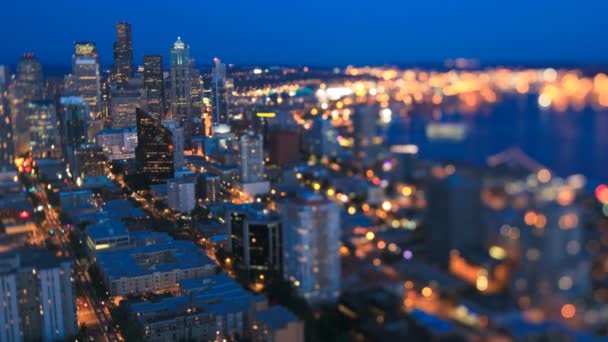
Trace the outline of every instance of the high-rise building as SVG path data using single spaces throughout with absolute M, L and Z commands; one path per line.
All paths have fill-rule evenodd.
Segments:
M 136 109 L 143 107 L 141 92 L 136 89 L 126 89 L 122 88 L 120 89 L 112 89 L 110 92 L 110 113 L 111 127 L 115 129 L 121 129 L 136 126 Z
M 221 198 L 220 187 L 220 176 L 214 175 L 207 173 L 200 173 L 197 178 L 197 198 L 201 198 L 210 203 L 219 202 Z
M 151 113 L 155 119 L 160 119 L 164 118 L 165 112 L 164 95 L 164 83 L 162 59 L 162 55 L 144 55 L 144 79 L 146 106 L 147 110 Z
M 183 127 L 180 127 L 177 121 L 173 119 L 168 118 L 161 120 L 162 125 L 169 129 L 172 134 L 173 144 L 174 166 L 175 170 L 180 170 L 184 165 L 184 131 Z
M 119 129 L 112 129 L 108 128 L 100 131 L 96 134 L 95 139 L 96 144 L 102 148 L 108 160 L 116 160 L 135 159 L 135 151 L 137 144 L 137 131 L 136 127 L 129 127 L 131 128 Z
M 29 125 L 29 144 L 31 153 L 34 158 L 55 158 L 59 157 L 61 152 L 60 145 L 59 124 L 57 118 L 56 109 L 53 101 L 49 100 L 37 100 L 28 102 L 28 110 L 27 121 Z
M 0 93 L 4 93 L 7 89 L 9 85 L 10 81 L 10 70 L 8 66 L 4 65 L 0 65 Z
M 215 58 L 212 72 L 211 89 L 211 98 L 212 118 L 213 124 L 228 123 L 228 102 L 226 84 L 226 66 L 217 58 Z
M 191 81 L 190 85 L 191 89 L 191 101 L 192 119 L 200 125 L 202 125 L 201 119 L 203 112 L 203 82 L 201 74 L 199 70 L 195 68 L 194 61 L 195 60 L 191 60 Z
M 277 205 L 283 217 L 283 277 L 293 284 L 298 294 L 303 297 L 313 305 L 325 301 L 333 301 L 338 298 L 340 287 L 340 257 L 338 252 L 340 241 L 340 218 L 339 209 L 336 204 L 311 191 L 303 190 L 298 192 L 297 197 L 284 200 Z
M 4 307 L 0 312 L 0 322 L 3 327 L 0 331 L 0 341 L 42 341 L 46 342 L 72 339 L 77 333 L 75 293 L 72 281 L 72 259 L 64 258 L 57 258 L 46 250 L 32 249 L 18 249 L 0 255 L 0 285 L 3 289 Z
M 170 209 L 183 213 L 190 213 L 194 208 L 196 204 L 196 200 L 195 181 L 190 178 L 182 178 L 178 179 L 171 179 L 167 181 L 167 202 Z
M 101 94 L 100 67 L 95 43 L 91 42 L 77 42 L 73 45 L 75 51 L 72 60 L 72 66 L 73 92 L 89 104 L 90 118 L 98 118 L 101 114 Z
M 230 238 L 227 244 L 227 249 L 234 257 L 233 266 L 242 279 L 254 283 L 265 283 L 276 277 L 280 277 L 282 272 L 282 219 L 278 213 L 255 207 L 251 205 L 227 205 L 225 220 Z
M 136 149 L 136 159 L 140 171 L 149 178 L 153 184 L 164 183 L 169 179 L 173 178 L 174 174 L 173 138 L 170 130 L 163 126 L 160 121 L 153 118 L 146 112 L 138 108 L 136 111 L 137 119 L 137 127 L 138 145 Z
M 107 160 L 104 152 L 102 148 L 93 144 L 83 144 L 75 149 L 74 152 L 73 163 L 69 164 L 74 166 L 72 173 L 74 179 L 82 179 L 90 177 L 106 176 L 106 170 Z
M 353 118 L 354 138 L 354 155 L 361 163 L 366 164 L 370 162 L 373 158 L 372 151 L 372 146 L 374 146 L 374 139 L 376 136 L 378 115 L 379 111 L 376 107 L 368 106 L 361 106 L 356 108 Z
M 445 268 L 448 268 L 451 252 L 472 252 L 479 251 L 483 245 L 483 233 L 481 223 L 481 211 L 480 184 L 478 180 L 463 174 L 455 173 L 444 178 L 433 181 L 427 189 L 428 196 L 427 217 L 428 222 L 425 234 L 431 262 Z
M 0 90 L 0 168 L 6 166 L 13 165 L 14 159 L 14 152 L 12 122 L 10 113 L 10 109 L 9 102 L 6 97 L 6 94 Z
M 132 34 L 131 24 L 125 22 L 118 22 L 116 25 L 116 33 L 117 39 L 113 46 L 114 58 L 114 80 L 119 83 L 121 83 L 133 77 L 134 72 L 133 61 Z
M 16 80 L 15 84 L 21 98 L 26 102 L 30 100 L 39 100 L 43 98 L 44 88 L 44 83 L 43 79 L 42 66 L 33 53 L 25 53 L 17 65 L 16 74 Z
M 241 183 L 255 183 L 264 181 L 264 159 L 263 140 L 261 136 L 250 131 L 240 137 L 239 147 L 240 151 L 241 181 Z
M 89 108 L 88 103 L 84 101 L 81 97 L 60 97 L 61 115 L 61 129 L 62 149 L 64 157 L 69 159 L 70 156 L 75 148 L 83 144 L 87 143 L 87 122 L 89 118 Z
M 16 155 L 20 155 L 26 153 L 30 150 L 29 141 L 29 124 L 28 120 L 29 102 L 33 100 L 39 100 L 43 98 L 43 79 L 42 66 L 36 57 L 31 53 L 25 53 L 17 65 L 16 72 L 15 86 L 11 93 L 11 118 L 13 125 L 14 146 Z
M 282 166 L 289 163 L 295 163 L 301 161 L 301 133 L 296 129 L 280 129 L 274 129 L 270 131 L 269 148 L 269 160 L 271 164 Z
M 178 37 L 171 50 L 170 58 L 171 98 L 171 113 L 173 118 L 177 120 L 184 129 L 185 135 L 185 140 L 189 141 L 191 137 L 191 121 L 192 117 L 191 108 L 191 80 L 190 73 L 191 69 L 190 64 L 189 46 L 187 45 Z
M 306 147 L 306 151 L 319 157 L 331 157 L 336 156 L 338 151 L 337 138 L 338 135 L 336 131 L 332 126 L 330 120 L 318 116 L 314 121 L 311 129 L 307 132 L 306 136 L 307 142 Z

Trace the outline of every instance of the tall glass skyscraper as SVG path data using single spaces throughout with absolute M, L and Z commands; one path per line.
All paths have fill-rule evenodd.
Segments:
M 138 145 L 136 149 L 136 159 L 140 172 L 146 175 L 153 184 L 163 183 L 174 177 L 174 152 L 173 139 L 171 131 L 162 125 L 160 121 L 155 119 L 139 108 L 136 110 L 137 122 Z
M 226 83 L 226 66 L 218 58 L 214 58 L 214 66 L 212 71 L 211 90 L 211 98 L 212 118 L 213 124 L 228 123 L 228 118 L 227 92 Z
M 58 131 L 58 125 L 55 105 L 53 101 L 49 100 L 35 100 L 28 103 L 28 114 L 27 119 L 29 130 L 29 142 L 31 153 L 34 158 L 45 158 L 50 157 L 55 158 L 60 156 L 60 143 Z
M 75 149 L 82 144 L 87 143 L 87 125 L 89 110 L 88 104 L 80 97 L 61 97 L 60 101 L 61 109 L 61 132 L 62 146 L 64 157 L 69 158 Z
M 101 112 L 101 92 L 99 64 L 98 56 L 95 43 L 91 42 L 76 42 L 74 45 L 74 54 L 72 60 L 73 76 L 72 74 L 73 81 L 74 93 L 79 96 L 88 103 L 91 118 L 96 118 L 100 116 Z
M 144 83 L 146 95 L 146 105 L 148 112 L 152 113 L 153 117 L 156 119 L 160 119 L 164 117 L 165 111 L 164 96 L 165 98 L 164 89 L 162 55 L 144 55 Z
M 177 41 L 173 45 L 170 55 L 171 100 L 171 111 L 172 117 L 176 119 L 184 129 L 186 141 L 190 140 L 192 131 L 191 124 L 192 115 L 191 112 L 191 89 L 190 85 L 191 81 L 190 74 L 191 68 L 190 64 L 189 47 L 178 37 Z
M 16 75 L 15 86 L 11 93 L 11 111 L 15 148 L 16 154 L 22 154 L 30 151 L 29 140 L 28 107 L 30 101 L 43 99 L 43 79 L 42 66 L 36 57 L 31 53 L 26 53 L 19 62 L 16 69 Z
M 114 56 L 114 78 L 119 84 L 133 77 L 134 68 L 133 65 L 132 32 L 131 25 L 126 22 L 118 22 L 116 25 L 116 31 L 117 39 L 113 46 Z

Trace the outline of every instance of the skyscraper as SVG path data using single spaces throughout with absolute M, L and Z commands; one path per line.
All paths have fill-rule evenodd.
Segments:
M 339 209 L 336 204 L 316 193 L 306 190 L 298 191 L 297 197 L 282 201 L 278 205 L 283 217 L 283 277 L 295 286 L 297 293 L 312 304 L 336 300 L 339 294 L 340 286 L 340 257 L 338 252 L 340 241 L 340 220 Z
M 12 121 L 11 119 L 9 103 L 4 93 L 0 90 L 0 168 L 6 166 L 13 165 L 14 157 L 14 150 L 12 130 Z
M 374 143 L 374 139 L 376 135 L 378 115 L 379 112 L 377 108 L 369 106 L 356 107 L 353 119 L 354 135 L 354 154 L 358 160 L 365 165 L 369 163 L 372 159 L 371 150 Z
M 203 83 L 200 71 L 195 68 L 194 62 L 192 59 L 191 64 L 191 85 L 190 83 L 191 91 L 191 101 L 192 119 L 200 125 L 203 125 L 201 120 L 203 112 Z
M 171 131 L 172 135 L 174 150 L 173 148 L 174 160 L 174 166 L 175 170 L 180 170 L 184 165 L 184 131 L 183 127 L 180 127 L 178 123 L 175 119 L 168 119 L 170 118 L 161 120 L 163 126 L 167 128 Z
M 30 101 L 28 105 L 28 111 L 27 120 L 29 128 L 29 142 L 31 153 L 34 158 L 56 158 L 60 156 L 60 139 L 55 105 L 53 101 L 49 100 L 37 100 L 35 101 Z
M 188 178 L 182 178 L 180 179 L 171 179 L 167 181 L 167 205 L 173 210 L 184 213 L 190 213 L 194 209 L 196 202 L 195 180 Z
M 0 332 L 0 341 L 52 341 L 72 339 L 77 334 L 75 295 L 74 287 L 72 281 L 72 259 L 66 258 L 57 258 L 46 250 L 34 249 L 19 249 L 0 255 L 0 285 L 3 289 L 4 301 L 4 307 L 0 315 L 0 321 L 3 326 Z
M 264 283 L 282 274 L 282 220 L 280 214 L 264 209 L 256 208 L 251 205 L 227 205 L 225 220 L 228 230 L 229 238 L 226 249 L 234 256 L 234 266 L 240 277 L 249 282 Z
M 112 89 L 110 92 L 109 104 L 110 110 L 111 128 L 120 129 L 136 126 L 136 108 L 142 108 L 143 106 L 142 95 L 140 91 L 136 89 L 128 89 L 122 88 L 120 89 Z
M 153 117 L 156 119 L 163 119 L 165 112 L 164 95 L 164 83 L 163 74 L 162 55 L 144 55 L 144 81 L 146 96 L 146 105 L 148 112 L 152 113 Z
M 191 139 L 191 121 L 192 117 L 191 110 L 191 89 L 190 64 L 189 47 L 178 37 L 171 50 L 170 58 L 171 98 L 171 113 L 173 118 L 177 120 L 184 129 L 186 142 Z
M 174 160 L 173 151 L 174 149 L 171 131 L 163 126 L 160 121 L 153 118 L 144 111 L 138 108 L 136 112 L 137 123 L 138 143 L 136 150 L 136 159 L 139 170 L 149 178 L 151 182 L 156 184 L 165 182 L 174 177 Z
M 134 70 L 133 63 L 132 32 L 131 25 L 126 22 L 118 22 L 116 25 L 116 33 L 117 39 L 113 46 L 114 56 L 114 80 L 119 83 L 121 83 L 133 77 Z
M 90 117 L 95 118 L 99 117 L 101 113 L 101 91 L 99 63 L 95 42 L 75 42 L 74 47 L 75 51 L 72 60 L 72 73 L 74 93 L 79 96 L 88 103 L 90 112 Z
M 250 131 L 240 137 L 240 155 L 241 177 L 241 183 L 255 183 L 264 181 L 264 158 L 263 141 L 262 136 Z
M 80 97 L 61 97 L 60 101 L 61 109 L 61 131 L 62 147 L 64 158 L 69 159 L 75 148 L 87 142 L 87 124 L 89 113 L 89 108 L 87 103 Z
M 43 79 L 42 66 L 36 57 L 31 53 L 26 53 L 19 62 L 16 69 L 16 74 L 15 87 L 12 92 L 11 97 L 11 114 L 12 118 L 15 153 L 20 155 L 28 152 L 30 148 L 29 144 L 28 109 L 29 102 L 33 100 L 39 100 L 43 98 Z
M 427 208 L 428 220 L 427 230 L 425 234 L 431 261 L 444 268 L 448 266 L 450 256 L 452 251 L 463 252 L 473 252 L 482 249 L 483 237 L 481 222 L 481 214 L 480 184 L 478 180 L 466 175 L 456 173 L 432 182 L 427 189 L 428 197 L 428 204 Z
M 227 100 L 226 77 L 226 66 L 217 58 L 215 58 L 212 72 L 211 89 L 211 98 L 212 118 L 213 124 L 228 123 L 228 107 Z

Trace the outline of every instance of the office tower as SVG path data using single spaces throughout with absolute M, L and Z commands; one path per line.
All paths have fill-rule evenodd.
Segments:
M 179 179 L 169 179 L 167 182 L 167 202 L 170 209 L 183 213 L 190 213 L 194 208 L 196 204 L 195 192 L 195 183 L 193 179 L 187 178 L 181 178 Z
M 87 143 L 87 124 L 89 116 L 89 108 L 88 103 L 84 101 L 81 97 L 60 97 L 61 115 L 61 129 L 62 149 L 64 158 L 69 159 L 74 149 L 82 144 Z
M 295 129 L 280 128 L 271 130 L 269 142 L 269 160 L 271 164 L 282 166 L 289 163 L 295 163 L 301 161 L 301 135 L 299 130 Z
M 314 154 L 318 157 L 332 157 L 336 156 L 338 151 L 337 138 L 338 135 L 336 131 L 331 125 L 330 120 L 319 117 L 315 118 L 311 129 L 307 132 L 306 137 L 307 143 L 305 148 L 310 154 Z
M 44 84 L 43 79 L 42 66 L 33 53 L 25 53 L 17 65 L 16 74 L 16 79 L 15 84 L 22 99 L 26 102 L 30 100 L 38 100 L 43 98 L 43 94 Z
M 340 218 L 339 209 L 336 204 L 311 191 L 303 190 L 298 192 L 297 197 L 281 201 L 278 206 L 283 218 L 283 277 L 295 286 L 297 293 L 310 303 L 315 304 L 325 301 L 333 301 L 338 298 L 340 287 L 340 257 L 338 252 L 340 241 Z
M 10 81 L 10 70 L 8 66 L 4 65 L 0 65 L 0 93 L 4 93 L 7 89 L 9 85 Z
M 173 178 L 174 172 L 173 141 L 171 131 L 163 126 L 159 120 L 156 120 L 144 111 L 138 108 L 136 111 L 137 117 L 137 125 L 138 145 L 136 149 L 136 159 L 140 172 L 147 176 L 152 183 L 156 184 L 165 182 L 169 179 Z
M 106 171 L 107 161 L 102 148 L 96 145 L 90 144 L 83 144 L 74 150 L 73 162 L 69 164 L 73 166 L 72 174 L 74 179 L 82 179 L 90 177 L 106 176 Z
M 60 138 L 58 126 L 59 126 L 56 113 L 56 109 L 53 101 L 47 100 L 35 100 L 28 103 L 28 110 L 27 121 L 29 125 L 29 145 L 33 158 L 56 158 L 60 156 Z
M 592 289 L 592 272 L 591 259 L 585 250 L 585 212 L 580 208 L 578 203 L 569 203 L 553 201 L 546 202 L 541 199 L 536 202 L 537 206 L 522 214 L 523 218 L 518 226 L 521 260 L 518 270 L 512 277 L 512 292 L 518 296 L 528 296 L 533 304 L 551 309 L 551 304 L 558 304 L 573 303 L 588 296 Z M 560 191 L 572 191 L 564 186 Z
M 163 119 L 165 114 L 164 91 L 164 81 L 163 74 L 162 55 L 144 55 L 144 79 L 146 107 L 155 119 Z
M 450 256 L 453 251 L 463 254 L 478 251 L 483 247 L 483 233 L 481 223 L 481 213 L 480 184 L 478 179 L 459 173 L 455 173 L 446 177 L 434 181 L 429 184 L 427 191 L 428 195 L 426 237 L 430 260 L 441 267 L 448 267 Z
M 218 176 L 207 173 L 200 173 L 197 178 L 197 198 L 203 199 L 207 202 L 212 203 L 221 201 L 220 184 L 220 177 Z
M 228 105 L 227 100 L 226 77 L 226 66 L 217 58 L 215 58 L 212 72 L 211 89 L 211 98 L 212 118 L 213 124 L 228 123 Z
M 15 87 L 11 91 L 11 118 L 13 126 L 14 146 L 16 155 L 21 155 L 26 153 L 30 150 L 29 141 L 28 106 L 30 101 L 42 99 L 43 93 L 43 81 L 42 66 L 36 57 L 31 53 L 25 53 L 17 65 L 16 72 Z
M 110 105 L 110 113 L 111 127 L 115 129 L 121 129 L 136 126 L 136 108 L 142 108 L 142 100 L 141 91 L 134 89 L 123 89 L 112 89 L 110 92 L 110 97 L 109 101 Z
M 122 83 L 133 77 L 134 72 L 133 61 L 132 34 L 131 25 L 126 22 L 118 22 L 116 25 L 116 33 L 117 39 L 113 46 L 114 58 L 114 80 L 118 83 Z
M 361 106 L 356 108 L 353 118 L 354 137 L 354 156 L 364 165 L 369 163 L 373 160 L 372 149 L 374 145 L 374 139 L 376 136 L 378 115 L 379 111 L 376 107 L 366 106 Z
M 190 65 L 189 47 L 178 37 L 177 41 L 174 43 L 170 53 L 171 102 L 171 113 L 173 118 L 177 120 L 184 129 L 185 135 L 185 140 L 189 141 L 191 137 L 191 121 L 192 117 L 191 110 L 191 88 Z
M 201 119 L 203 112 L 203 82 L 202 77 L 200 71 L 196 69 L 194 63 L 194 59 L 191 62 L 191 79 L 190 83 L 191 91 L 191 101 L 192 119 L 197 121 L 198 125 L 202 125 Z
M 131 128 L 119 129 L 113 129 L 109 128 L 101 130 L 96 134 L 95 139 L 96 144 L 102 148 L 108 160 L 116 160 L 135 159 L 135 151 L 137 144 L 137 131 L 136 127 L 129 127 Z
M 91 42 L 76 42 L 74 45 L 74 54 L 72 58 L 72 73 L 74 93 L 79 96 L 89 104 L 90 118 L 98 118 L 101 114 L 101 94 L 100 71 L 100 67 L 95 43 Z
M 247 133 L 241 136 L 239 144 L 240 150 L 241 182 L 244 183 L 255 183 L 264 181 L 264 153 L 262 136 L 249 131 Z
M 281 217 L 278 213 L 255 207 L 251 205 L 227 205 L 225 220 L 230 238 L 227 244 L 227 249 L 234 257 L 233 266 L 239 277 L 248 282 L 257 283 L 265 283 L 276 277 L 280 277 L 282 270 L 282 222 Z
M 178 123 L 175 119 L 163 119 L 161 121 L 162 125 L 169 129 L 172 134 L 173 144 L 174 166 L 175 170 L 180 170 L 184 165 L 184 131 L 183 127 L 180 127 Z
M 44 249 L 23 248 L 0 254 L 0 285 L 3 289 L 4 307 L 0 314 L 0 321 L 3 327 L 0 331 L 0 341 L 42 341 L 46 342 L 72 339 L 77 333 L 75 298 L 75 293 L 72 281 L 72 259 L 56 257 Z
M 14 150 L 12 130 L 12 121 L 11 119 L 9 102 L 4 93 L 0 90 L 0 168 L 6 166 L 13 165 L 14 161 Z

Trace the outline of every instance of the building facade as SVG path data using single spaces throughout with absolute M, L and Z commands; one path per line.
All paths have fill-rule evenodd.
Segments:
M 132 34 L 132 29 L 130 23 L 124 22 L 118 22 L 116 25 L 116 33 L 117 39 L 113 46 L 114 58 L 114 80 L 119 83 L 122 83 L 133 77 L 134 72 L 133 61 Z
M 171 131 L 163 126 L 159 120 L 155 120 L 148 114 L 141 109 L 137 109 L 137 127 L 138 145 L 136 149 L 136 158 L 139 170 L 149 178 L 151 182 L 156 184 L 165 182 L 174 176 L 174 154 L 173 140 Z
M 156 119 L 160 119 L 164 118 L 165 112 L 165 104 L 164 100 L 165 96 L 164 91 L 164 81 L 163 72 L 162 55 L 144 55 L 144 79 L 146 108 L 152 115 Z
M 171 90 L 171 114 L 173 118 L 177 120 L 184 129 L 186 141 L 189 141 L 191 134 L 191 121 L 192 117 L 191 108 L 191 80 L 190 73 L 191 69 L 190 62 L 189 47 L 178 37 L 171 50 L 170 55 L 170 68 Z
M 91 118 L 98 118 L 101 114 L 101 95 L 100 66 L 95 43 L 89 42 L 78 42 L 74 44 L 75 51 L 72 60 L 72 71 L 73 89 L 74 93 L 82 98 L 89 105 L 90 115 Z

